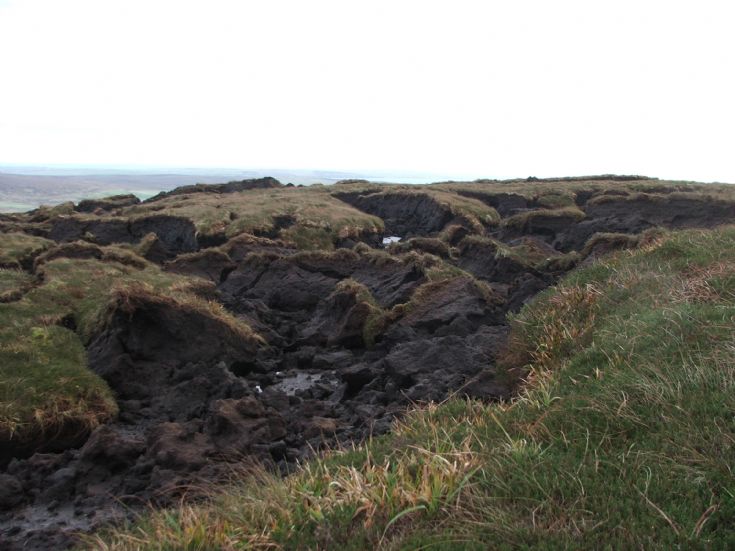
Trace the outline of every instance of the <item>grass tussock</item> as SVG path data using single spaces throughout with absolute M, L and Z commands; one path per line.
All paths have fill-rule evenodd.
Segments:
M 735 444 L 735 347 L 732 336 L 735 331 L 735 227 L 716 230 L 676 232 L 634 250 L 620 251 L 566 276 L 557 287 L 545 292 L 512 319 L 511 345 L 502 360 L 505 372 L 525 380 L 516 399 L 499 405 L 457 400 L 412 411 L 391 433 L 354 450 L 325 455 L 281 481 L 267 475 L 244 478 L 206 503 L 147 514 L 137 524 L 98 536 L 89 546 L 105 549 L 304 549 L 327 548 L 360 549 L 486 549 L 489 541 L 508 548 L 563 549 L 629 548 L 730 548 L 735 546 L 735 481 L 731 467 Z

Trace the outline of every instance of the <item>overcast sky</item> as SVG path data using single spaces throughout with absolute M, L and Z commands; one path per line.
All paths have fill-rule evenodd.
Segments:
M 488 1 L 372 0 L 368 1 L 0 0 L 0 163 L 61 163 L 421 171 L 468 177 L 502 177 L 632 173 L 680 179 L 735 182 L 735 8 L 732 1 Z

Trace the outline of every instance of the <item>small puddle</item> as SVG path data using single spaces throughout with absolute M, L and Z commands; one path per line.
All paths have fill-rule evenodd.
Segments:
M 282 392 L 289 396 L 295 395 L 297 391 L 303 391 L 308 389 L 321 380 L 323 376 L 322 374 L 313 374 L 300 372 L 294 376 L 286 377 L 281 381 L 271 387 Z

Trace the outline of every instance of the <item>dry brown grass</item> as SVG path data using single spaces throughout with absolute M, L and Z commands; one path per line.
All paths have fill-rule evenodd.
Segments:
M 164 306 L 212 319 L 220 323 L 228 330 L 244 341 L 253 344 L 264 344 L 265 340 L 248 325 L 231 314 L 218 302 L 204 299 L 198 294 L 192 293 L 192 288 L 187 280 L 173 285 L 165 291 L 155 290 L 151 285 L 144 282 L 134 281 L 125 283 L 116 284 L 111 291 L 106 311 L 103 315 L 104 319 L 108 319 L 114 312 L 121 311 L 132 315 L 136 310 L 154 305 Z
M 42 265 L 52 260 L 59 258 L 77 258 L 96 259 L 105 262 L 114 262 L 142 270 L 151 264 L 146 260 L 131 250 L 122 247 L 114 246 L 101 246 L 83 241 L 76 241 L 71 243 L 58 244 L 50 248 L 36 258 L 34 264 L 34 271 L 39 270 Z
M 674 303 L 719 303 L 732 301 L 735 297 L 731 291 L 715 283 L 719 280 L 735 278 L 735 260 L 725 260 L 705 266 L 693 266 L 687 270 L 679 285 L 670 290 L 671 298 Z
M 252 190 L 224 195 L 205 193 L 182 194 L 170 196 L 151 203 L 145 203 L 124 209 L 123 213 L 133 218 L 158 213 L 185 217 L 193 221 L 199 233 L 208 236 L 224 235 L 229 238 L 244 233 L 282 237 L 286 240 L 294 242 L 303 248 L 331 248 L 338 239 L 357 237 L 382 232 L 383 225 L 380 219 L 363 213 L 332 196 L 329 192 L 321 188 L 280 188 L 276 189 Z

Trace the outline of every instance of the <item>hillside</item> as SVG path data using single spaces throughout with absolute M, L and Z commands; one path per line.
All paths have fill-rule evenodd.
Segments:
M 348 180 L 331 186 L 287 187 L 270 178 L 212 186 L 187 186 L 142 202 L 127 195 L 0 216 L 0 536 L 11 550 L 72 546 L 120 549 L 348 548 L 658 547 L 731 546 L 734 481 L 728 467 L 735 431 L 731 421 L 733 285 L 735 194 L 729 186 L 605 176 L 569 179 L 455 182 L 410 187 Z

